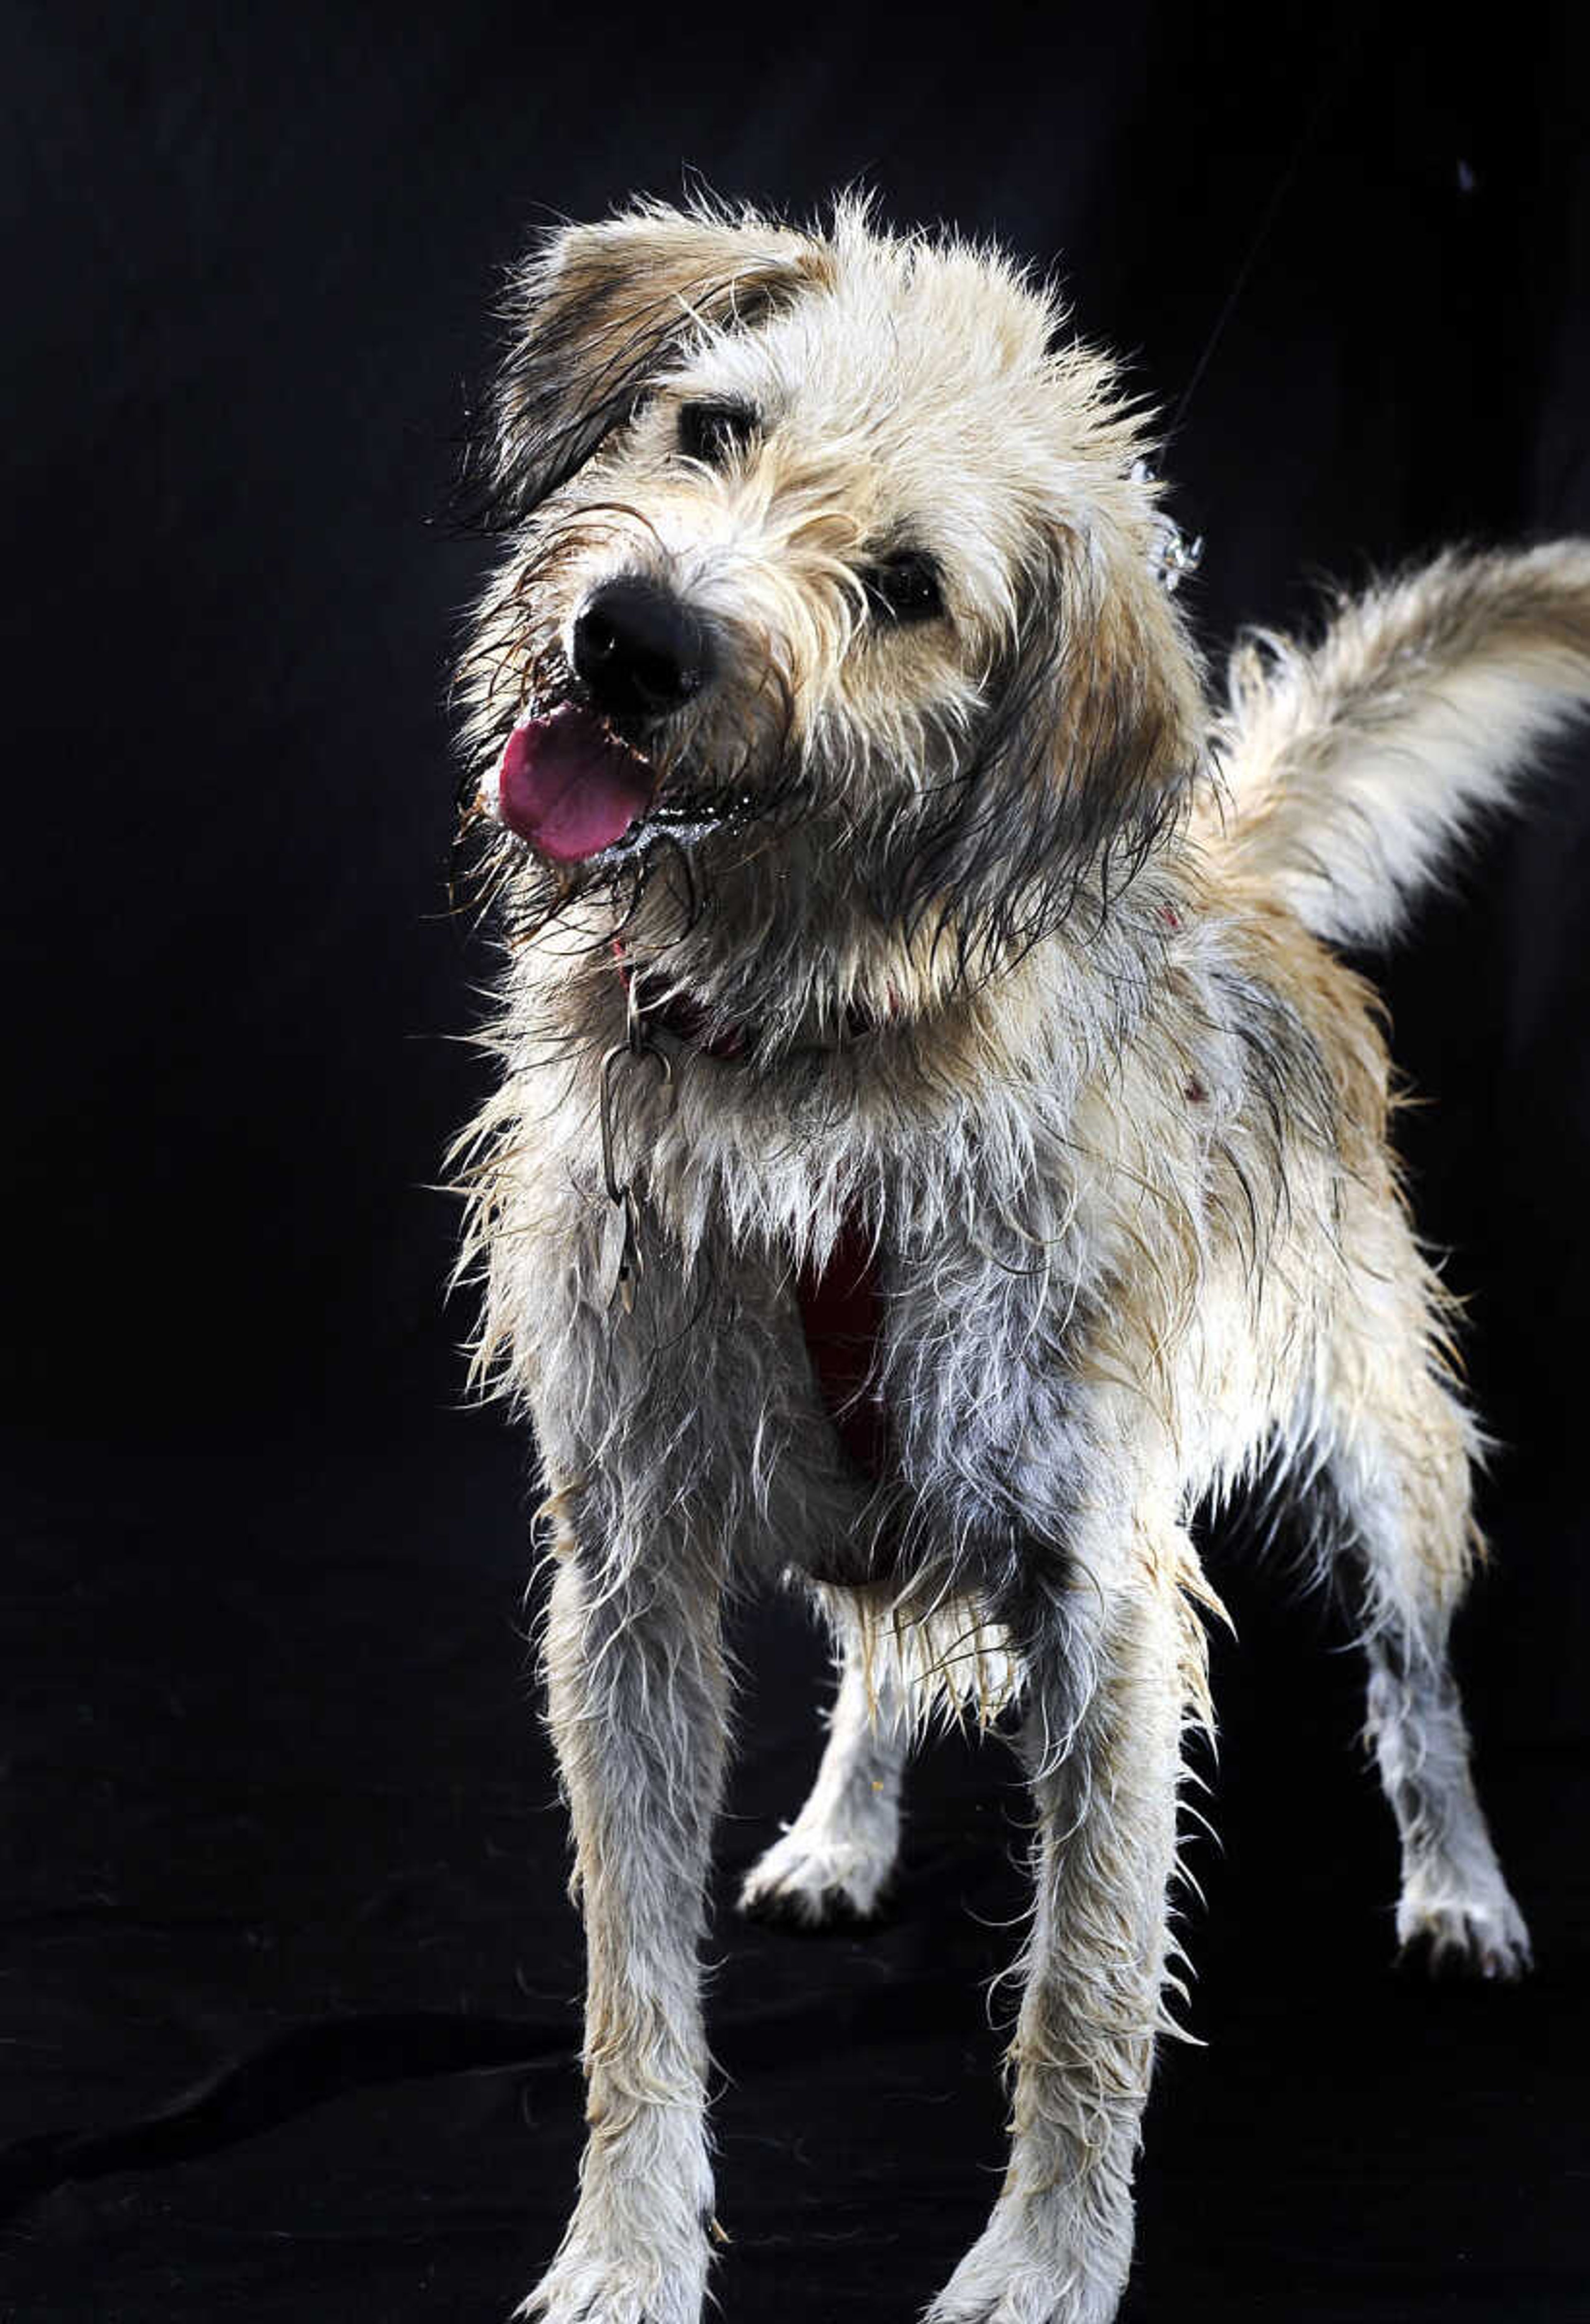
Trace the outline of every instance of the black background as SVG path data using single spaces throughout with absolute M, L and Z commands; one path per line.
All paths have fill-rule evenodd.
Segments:
M 1241 622 L 1302 619 L 1315 587 L 1444 543 L 1590 530 L 1590 44 L 1581 11 L 1491 11 L 1484 28 L 1173 6 L 707 14 L 503 5 L 99 9 L 58 2 L 4 12 L 8 796 L 17 811 L 0 929 L 7 1020 L 4 1881 L 0 1935 L 0 2318 L 70 2319 L 493 2318 L 522 2292 L 557 2239 L 578 2151 L 578 1938 L 525 1643 L 524 1450 L 496 1418 L 462 1408 L 463 1307 L 441 1308 L 455 1215 L 430 1185 L 481 1080 L 468 1047 L 488 954 L 448 911 L 448 659 L 484 553 L 439 524 L 503 266 L 534 223 L 686 181 L 801 209 L 861 176 L 900 221 L 946 217 L 1066 266 L 1084 327 L 1132 352 L 1142 387 L 1173 407 L 1241 288 L 1167 456 L 1183 521 L 1209 536 L 1197 613 L 1216 650 Z M 1224 1744 L 1188 1923 L 1200 2049 L 1169 2052 L 1151 2110 L 1131 2319 L 1590 2319 L 1586 2177 L 1590 1581 L 1581 1475 L 1590 1286 L 1586 753 L 1576 751 L 1382 969 L 1400 1060 L 1436 1104 L 1403 1123 L 1422 1219 L 1472 1304 L 1471 1368 L 1500 1452 L 1483 1504 L 1498 1556 L 1462 1632 L 1485 1793 L 1542 1964 L 1519 1994 L 1433 1991 L 1389 1974 L 1394 1847 L 1355 1738 L 1359 1680 L 1336 1618 L 1225 1544 L 1211 1553 L 1242 1634 L 1216 1653 Z M 875 1937 L 809 1942 L 717 1919 L 725 2318 L 909 2318 L 975 2231 L 996 2181 L 1001 2116 L 983 1985 L 1012 1950 L 1021 1805 L 1002 1750 L 945 1742 L 926 1757 L 894 1914 Z M 726 1889 L 797 1803 L 814 1758 L 820 1655 L 790 1607 L 748 1618 L 741 1770 L 721 1846 Z

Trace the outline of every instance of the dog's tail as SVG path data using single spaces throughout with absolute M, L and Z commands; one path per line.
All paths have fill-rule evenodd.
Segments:
M 1247 641 L 1232 659 L 1229 707 L 1216 733 L 1226 798 L 1205 835 L 1213 849 L 1280 895 L 1316 933 L 1346 944 L 1384 941 L 1481 816 L 1511 801 L 1535 748 L 1590 706 L 1590 540 L 1567 540 L 1518 554 L 1445 555 L 1425 568 L 1342 604 L 1321 641 L 1310 649 L 1268 636 Z

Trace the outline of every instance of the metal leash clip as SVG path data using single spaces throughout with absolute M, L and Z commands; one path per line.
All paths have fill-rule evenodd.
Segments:
M 626 1314 L 633 1312 L 636 1286 L 643 1267 L 639 1234 L 639 1209 L 632 1183 L 618 1174 L 614 1097 L 616 1069 L 621 1060 L 653 1060 L 661 1068 L 663 1084 L 672 1081 L 672 1064 L 664 1051 L 645 1038 L 637 996 L 638 977 L 632 972 L 627 981 L 625 1038 L 611 1047 L 602 1059 L 599 1085 L 599 1124 L 604 1185 L 610 1206 L 603 1235 L 598 1280 L 605 1304 L 611 1307 L 615 1298 Z
M 1197 571 L 1203 559 L 1205 542 L 1202 534 L 1188 540 L 1179 525 L 1158 505 L 1153 512 L 1154 540 L 1149 559 L 1151 572 L 1169 595 L 1174 594 L 1184 578 Z M 1156 474 L 1148 460 L 1139 459 L 1131 471 L 1134 480 L 1151 484 L 1157 481 Z

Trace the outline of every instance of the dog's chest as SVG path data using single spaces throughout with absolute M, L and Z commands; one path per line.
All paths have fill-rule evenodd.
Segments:
M 967 1520 L 1021 1527 L 1025 1510 L 1053 1508 L 1058 1469 L 1075 1461 L 1081 1438 L 1079 1372 L 1092 1308 L 1086 1293 L 1086 1246 L 1073 1217 L 1060 1231 L 1042 1233 L 1043 1213 L 1029 1223 L 1003 1205 L 957 1220 L 870 1233 L 858 1219 L 846 1222 L 824 1264 L 797 1269 L 795 1287 L 806 1351 L 823 1405 L 849 1461 L 868 1480 L 964 1531 Z

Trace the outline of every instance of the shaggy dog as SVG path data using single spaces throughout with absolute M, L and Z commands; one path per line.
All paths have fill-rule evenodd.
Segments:
M 1209 1717 L 1193 1510 L 1266 1466 L 1310 1488 L 1319 1554 L 1349 1580 L 1369 1668 L 1369 1724 L 1402 1848 L 1400 1940 L 1496 1978 L 1520 1974 L 1530 1949 L 1476 1803 L 1447 1637 L 1475 1553 L 1469 1475 L 1481 1439 L 1454 1380 L 1448 1302 L 1413 1235 L 1387 1143 L 1390 1074 L 1370 991 L 1329 947 L 1385 937 L 1477 811 L 1502 800 L 1528 750 L 1590 696 L 1590 545 L 1453 557 L 1339 608 L 1319 643 L 1249 646 L 1216 717 L 1171 593 L 1179 555 L 1111 362 L 1072 337 L 1055 298 L 989 249 L 881 231 L 843 203 L 823 230 L 652 206 L 550 235 L 519 274 L 485 479 L 507 545 L 465 662 L 476 824 L 507 938 L 499 1086 L 472 1130 L 473 1253 L 485 1281 L 480 1359 L 533 1416 L 547 1481 L 546 1675 L 585 1911 L 589 2140 L 567 2239 L 522 2313 L 564 2324 L 696 2324 L 715 2230 L 697 1953 L 731 1706 L 720 1628 L 726 1596 L 762 1576 L 804 1576 L 839 1644 L 838 1700 L 814 1794 L 746 1882 L 745 1902 L 813 1921 L 873 1910 L 895 1859 L 903 1759 L 931 1705 L 966 1702 L 1017 1728 L 1036 1812 L 1008 2170 L 987 2226 L 929 2311 L 935 2324 L 1102 2324 L 1115 2313 L 1132 2248 L 1132 2174 L 1163 2001 L 1183 1732 Z

